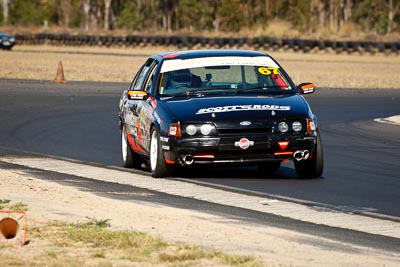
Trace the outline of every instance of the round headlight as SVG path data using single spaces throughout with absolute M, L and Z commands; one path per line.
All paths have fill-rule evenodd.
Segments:
M 214 128 L 213 126 L 208 124 L 205 124 L 201 126 L 200 129 L 201 133 L 204 135 L 209 135 Z
M 302 124 L 298 121 L 296 121 L 292 123 L 292 129 L 297 132 L 301 131 L 302 127 Z
M 186 128 L 186 132 L 187 134 L 192 136 L 196 134 L 197 129 L 195 125 L 188 125 Z
M 288 131 L 288 124 L 285 122 L 280 122 L 278 126 L 280 132 L 284 132 L 283 133 Z

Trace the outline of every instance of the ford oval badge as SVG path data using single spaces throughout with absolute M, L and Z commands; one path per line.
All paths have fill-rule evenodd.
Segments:
M 248 126 L 252 124 L 251 123 L 250 121 L 244 121 L 240 122 L 240 125 L 244 126 Z

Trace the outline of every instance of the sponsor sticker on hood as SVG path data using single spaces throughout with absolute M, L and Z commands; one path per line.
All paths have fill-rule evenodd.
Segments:
M 225 112 L 246 111 L 289 111 L 291 108 L 291 106 L 266 105 L 229 105 L 231 106 L 226 106 L 214 107 L 204 108 L 197 111 L 196 114 L 221 113 Z

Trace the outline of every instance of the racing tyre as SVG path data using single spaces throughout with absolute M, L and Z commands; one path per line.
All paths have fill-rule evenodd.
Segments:
M 273 161 L 269 162 L 266 162 L 258 165 L 258 171 L 263 174 L 271 174 L 277 172 L 280 167 L 281 163 L 281 161 Z
M 128 142 L 127 137 L 126 129 L 123 125 L 121 132 L 121 151 L 123 163 L 123 167 L 129 168 L 134 167 L 136 168 L 140 166 L 142 162 L 141 158 L 134 153 L 131 149 Z
M 323 150 L 320 135 L 318 131 L 317 133 L 317 144 L 312 158 L 310 159 L 299 161 L 294 161 L 295 168 L 297 173 L 300 178 L 314 178 L 319 177 L 322 175 L 323 171 Z
M 150 166 L 152 177 L 157 178 L 165 177 L 170 175 L 171 174 L 173 170 L 173 166 L 168 165 L 165 163 L 165 159 L 161 147 L 160 136 L 158 130 L 154 127 L 152 130 L 151 134 L 150 145 Z

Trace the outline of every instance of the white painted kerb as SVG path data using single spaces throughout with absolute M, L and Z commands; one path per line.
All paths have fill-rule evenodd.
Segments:
M 186 182 L 166 179 L 156 179 L 146 176 L 123 171 L 98 167 L 51 158 L 38 158 L 32 157 L 28 158 L 8 157 L 0 157 L 0 161 L 50 171 L 103 181 L 128 185 L 140 188 L 148 189 L 173 195 L 205 201 L 212 203 L 236 207 L 285 217 L 306 222 L 360 231 L 366 233 L 375 234 L 397 238 L 400 238 L 400 223 L 398 222 L 342 212 L 328 209 L 320 208 L 279 200 L 226 191 Z

